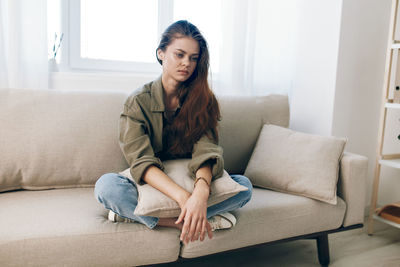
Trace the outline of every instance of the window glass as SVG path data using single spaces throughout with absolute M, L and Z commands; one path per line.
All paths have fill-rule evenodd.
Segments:
M 221 0 L 204 0 L 200 1 L 196 0 L 174 0 L 174 21 L 181 20 L 187 20 L 197 26 L 207 41 L 209 46 L 211 70 L 214 72 L 219 72 L 219 51 L 221 44 L 221 26 L 222 28 L 221 17 L 222 13 L 221 6 Z
M 48 41 L 48 58 L 56 58 L 56 56 L 60 54 L 61 48 L 60 39 L 62 42 L 61 36 L 64 36 L 61 32 L 60 8 L 60 0 L 53 0 L 51 1 L 47 1 L 47 31 L 48 35 L 47 39 Z
M 81 0 L 81 57 L 84 58 L 109 60 L 124 61 L 149 62 L 156 62 L 155 53 L 158 39 L 157 35 L 158 19 L 158 0 L 115 0 L 111 1 L 107 0 Z

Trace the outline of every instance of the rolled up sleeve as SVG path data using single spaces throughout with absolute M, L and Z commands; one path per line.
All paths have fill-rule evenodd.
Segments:
M 130 167 L 130 170 L 132 177 L 136 183 L 143 184 L 142 177 L 147 168 L 154 165 L 163 170 L 163 165 L 160 159 L 155 156 L 148 132 L 145 119 L 140 107 L 136 104 L 131 107 L 124 105 L 124 111 L 120 114 L 119 131 L 119 143 L 123 153 Z
M 205 134 L 194 146 L 192 154 L 192 158 L 190 162 L 188 167 L 192 178 L 195 178 L 196 173 L 199 168 L 206 162 L 210 160 L 214 161 L 212 168 L 212 173 L 213 179 L 220 178 L 223 174 L 224 166 L 223 153 L 223 149 L 217 143 L 217 142 L 210 138 Z

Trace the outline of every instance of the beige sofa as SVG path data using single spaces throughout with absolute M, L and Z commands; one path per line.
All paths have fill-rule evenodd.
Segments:
M 267 243 L 304 238 L 317 238 L 320 264 L 329 264 L 329 252 L 327 234 L 360 227 L 363 223 L 367 158 L 346 152 L 341 160 L 337 205 L 328 204 L 308 198 L 254 187 L 252 200 L 244 207 L 234 212 L 238 222 L 234 228 L 215 232 L 213 239 L 184 245 L 180 243 L 178 230 L 168 228 L 158 228 L 151 230 L 138 223 L 114 223 L 107 220 L 107 212 L 94 198 L 93 185 L 103 173 L 121 171 L 128 167 L 118 145 L 118 121 L 127 92 L 100 91 L 4 90 L 0 91 L 0 224 L 0 266 L 131 266 L 170 262 L 183 258 L 192 258 Z M 263 97 L 219 97 L 223 117 L 220 127 L 220 143 L 224 149 L 225 169 L 231 173 L 243 173 L 251 155 L 261 128 L 265 122 L 287 127 L 289 123 L 289 109 L 287 96 L 270 95 Z

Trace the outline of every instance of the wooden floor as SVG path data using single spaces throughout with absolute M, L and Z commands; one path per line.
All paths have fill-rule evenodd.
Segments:
M 385 225 L 375 220 L 375 232 L 373 236 L 366 235 L 366 228 L 361 229 L 357 229 L 329 235 L 331 267 L 400 267 L 400 229 Z M 300 240 L 279 244 L 270 245 L 240 252 L 236 252 L 226 253 L 222 255 L 214 255 L 199 259 L 193 259 L 189 261 L 159 265 L 165 267 L 179 266 L 183 267 L 218 266 L 238 266 L 242 267 L 253 266 L 275 266 L 282 267 L 287 266 L 306 267 L 319 266 L 317 257 L 316 244 L 316 240 Z

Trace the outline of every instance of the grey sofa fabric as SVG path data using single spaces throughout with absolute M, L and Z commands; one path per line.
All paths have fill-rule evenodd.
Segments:
M 0 145 L 1 149 L 0 166 L 0 192 L 16 189 L 27 189 L 36 190 L 52 188 L 88 187 L 93 186 L 98 177 L 107 172 L 119 172 L 129 167 L 126 162 L 118 144 L 118 121 L 128 92 L 94 91 L 75 91 L 29 90 L 16 89 L 10 90 L 0 89 L 0 116 L 2 120 L 0 124 Z M 260 130 L 264 123 L 272 123 L 282 126 L 287 127 L 289 123 L 289 108 L 287 95 L 270 95 L 259 97 L 219 97 L 222 119 L 220 126 L 220 144 L 224 150 L 225 169 L 230 173 L 243 173 L 246 167 L 258 137 Z
M 344 227 L 363 222 L 365 209 L 366 183 L 365 179 L 367 175 L 368 165 L 368 159 L 364 156 L 351 153 L 345 152 L 340 163 L 340 168 L 337 194 L 346 202 L 347 206 L 346 212 L 343 224 Z
M 171 228 L 159 228 L 153 231 L 138 223 L 114 223 L 107 220 L 107 211 L 94 199 L 93 188 L 76 188 L 39 191 L 21 191 L 4 193 L 0 194 L 0 266 L 131 266 L 147 264 L 168 262 L 177 260 L 180 250 L 179 231 Z
M 107 220 L 107 213 L 93 197 L 93 188 L 82 188 L 80 189 L 66 189 L 39 191 L 24 191 L 0 194 L 0 203 L 8 208 L 0 209 L 0 229 L 8 229 L 2 235 L 0 242 L 0 266 L 23 265 L 27 262 L 36 265 L 50 266 L 57 265 L 80 266 L 126 266 L 175 261 L 179 255 L 186 258 L 191 258 L 290 237 L 337 228 L 341 225 L 346 205 L 340 197 L 336 206 L 307 198 L 258 188 L 254 189 L 252 200 L 244 207 L 234 212 L 238 222 L 234 228 L 215 232 L 212 240 L 199 241 L 183 246 L 180 253 L 179 230 L 159 227 L 151 231 L 139 223 L 113 223 Z
M 207 239 L 203 242 L 195 242 L 183 246 L 181 256 L 185 258 L 191 258 L 252 245 L 273 241 L 285 238 L 338 228 L 342 223 L 343 216 L 346 209 L 346 205 L 342 199 L 338 198 L 338 205 L 333 205 L 314 200 L 301 196 L 292 195 L 259 188 L 254 188 L 252 199 L 246 206 L 234 212 L 237 219 L 237 223 L 235 227 L 229 230 L 223 230 L 215 232 L 213 239 Z
M 288 97 L 283 95 L 267 95 L 269 96 L 249 97 L 236 97 L 228 96 L 219 98 L 222 119 L 220 123 L 220 144 L 224 150 L 225 169 L 230 173 L 244 173 L 246 167 L 254 148 L 261 129 L 266 122 L 284 127 L 289 127 L 289 110 Z
M 243 208 L 235 212 L 238 222 L 233 229 L 216 232 L 213 241 L 197 242 L 181 247 L 178 230 L 159 227 L 151 231 L 141 224 L 114 223 L 107 220 L 107 212 L 93 197 L 93 185 L 99 176 L 108 172 L 120 172 L 128 167 L 118 144 L 118 122 L 123 103 L 129 92 L 94 91 L 9 90 L 0 89 L 0 193 L 0 266 L 131 266 L 176 261 L 180 255 L 189 258 L 314 232 L 335 229 L 343 224 L 348 225 L 363 223 L 365 185 L 366 165 L 366 157 L 347 154 L 342 159 L 338 191 L 339 201 L 336 206 L 302 197 L 256 188 L 252 200 Z M 270 95 L 262 97 L 219 97 L 222 114 L 220 126 L 220 143 L 224 149 L 225 169 L 231 174 L 244 172 L 263 124 L 270 123 L 286 127 L 289 125 L 288 96 Z M 9 191 L 20 188 L 29 190 Z
M 107 172 L 115 172 L 128 168 L 118 144 L 118 127 L 119 115 L 127 94 L 119 92 L 64 91 L 44 90 L 21 90 L 17 89 L 9 90 L 0 89 L 0 167 L 0 192 L 15 189 L 31 189 L 35 190 L 53 188 L 90 187 L 95 183 L 99 176 Z

